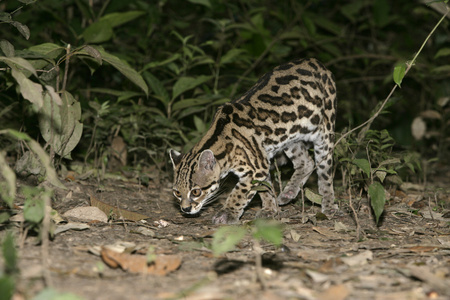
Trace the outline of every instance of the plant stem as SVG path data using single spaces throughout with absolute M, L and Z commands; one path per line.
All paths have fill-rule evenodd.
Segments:
M 344 138 L 362 127 L 366 126 L 362 132 L 361 130 L 360 136 L 369 129 L 374 120 L 377 118 L 384 108 L 386 104 L 393 94 L 397 87 L 397 84 L 395 84 L 391 91 L 382 104 L 378 110 L 373 116 L 363 123 L 349 131 L 343 135 L 335 142 L 335 146 Z M 407 63 L 407 67 L 404 76 L 405 76 L 414 64 L 418 56 L 431 36 L 437 28 L 449 13 L 450 11 L 448 8 L 447 13 L 443 15 L 441 19 L 438 22 L 422 44 L 419 50 L 416 54 L 411 62 Z

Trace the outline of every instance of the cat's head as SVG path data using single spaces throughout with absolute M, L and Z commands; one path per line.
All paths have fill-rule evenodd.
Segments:
M 191 153 L 184 155 L 174 150 L 170 150 L 169 154 L 174 168 L 174 175 L 173 194 L 180 202 L 181 211 L 188 214 L 194 214 L 199 212 L 203 206 L 208 203 L 208 200 L 212 200 L 214 194 L 218 191 L 220 176 L 220 168 L 211 150 L 205 150 L 197 154 Z

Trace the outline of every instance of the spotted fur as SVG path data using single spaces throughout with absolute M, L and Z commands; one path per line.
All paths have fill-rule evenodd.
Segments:
M 336 89 L 333 75 L 317 59 L 303 59 L 290 62 L 280 66 L 262 76 L 256 84 L 240 98 L 220 107 L 216 113 L 210 128 L 199 142 L 187 154 L 183 155 L 174 150 L 169 151 L 174 169 L 174 195 L 180 201 L 181 211 L 190 214 L 196 214 L 214 196 L 218 189 L 220 180 L 231 172 L 238 176 L 239 181 L 229 195 L 224 206 L 213 218 L 214 223 L 228 224 L 238 222 L 246 207 L 256 193 L 252 188 L 255 181 L 270 181 L 269 168 L 275 156 L 283 154 L 292 161 L 295 170 L 291 178 L 277 200 L 271 191 L 261 192 L 262 208 L 258 216 L 272 216 L 278 213 L 278 205 L 284 205 L 296 197 L 310 175 L 317 165 L 319 193 L 323 196 L 322 211 L 327 214 L 334 210 L 334 198 L 332 164 L 336 110 Z M 308 149 L 311 145 L 314 149 L 314 160 L 308 155 Z

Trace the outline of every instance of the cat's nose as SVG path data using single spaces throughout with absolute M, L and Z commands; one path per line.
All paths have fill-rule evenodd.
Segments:
M 187 206 L 189 207 L 181 207 L 181 210 L 186 213 L 189 213 L 191 210 L 191 206 Z

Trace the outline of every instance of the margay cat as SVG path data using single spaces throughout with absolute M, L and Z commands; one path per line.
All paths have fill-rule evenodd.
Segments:
M 169 151 L 174 169 L 174 178 L 173 193 L 180 202 L 181 210 L 189 214 L 195 214 L 212 198 L 219 187 L 219 181 L 231 172 L 238 176 L 239 180 L 226 201 L 225 205 L 213 218 L 213 223 L 237 223 L 244 210 L 256 193 L 252 188 L 252 181 L 270 181 L 269 169 L 271 161 L 277 154 L 284 153 L 292 162 L 295 170 L 289 182 L 276 200 L 271 191 L 261 192 L 262 208 L 258 216 L 270 216 L 279 212 L 277 203 L 283 205 L 295 198 L 313 170 L 317 166 L 319 192 L 323 197 L 322 212 L 329 213 L 335 209 L 332 170 L 332 157 L 336 112 L 336 90 L 333 75 L 317 59 L 301 59 L 284 64 L 262 76 L 256 84 L 240 98 L 220 107 L 215 115 L 211 126 L 204 136 L 189 153 L 183 155 L 174 150 Z M 308 145 L 314 146 L 315 164 L 308 153 Z

